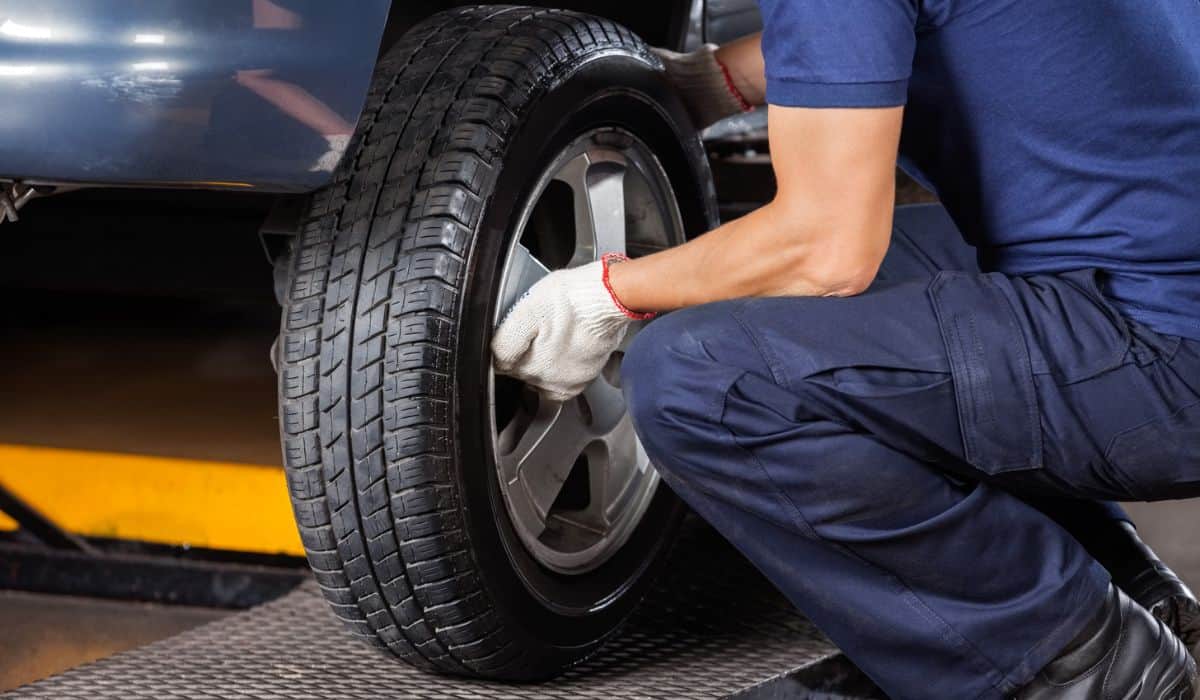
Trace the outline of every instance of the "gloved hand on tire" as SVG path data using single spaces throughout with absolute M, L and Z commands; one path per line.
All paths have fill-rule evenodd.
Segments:
M 718 59 L 716 54 L 718 47 L 713 44 L 706 44 L 693 52 L 679 53 L 659 48 L 651 48 L 662 60 L 669 79 L 678 91 L 696 127 L 702 129 L 722 119 L 751 110 L 752 106 L 737 88 L 728 70 Z
M 518 379 L 536 388 L 548 399 L 562 402 L 577 396 L 600 374 L 612 353 L 619 348 L 633 321 L 650 318 L 653 314 L 639 314 L 626 309 L 611 291 L 607 275 L 609 265 L 625 260 L 623 256 L 610 254 L 600 260 L 578 267 L 554 271 L 534 284 L 511 308 L 497 329 L 492 342 L 495 371 Z

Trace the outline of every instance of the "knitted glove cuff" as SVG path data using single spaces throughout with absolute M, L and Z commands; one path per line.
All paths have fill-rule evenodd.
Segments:
M 553 272 L 547 280 L 554 278 L 560 286 L 560 292 L 574 310 L 571 316 L 573 322 L 593 336 L 602 337 L 619 331 L 630 324 L 631 320 L 609 290 L 606 280 L 606 264 L 603 259 L 579 267 Z
M 716 57 L 717 45 L 706 44 L 697 50 L 687 53 L 679 53 L 657 48 L 653 50 L 662 59 L 669 78 L 680 92 L 691 115 L 700 129 L 727 117 L 751 110 L 752 107 L 735 85 L 727 68 Z
M 602 256 L 602 282 L 612 301 L 623 315 L 633 320 L 651 320 L 657 315 L 653 312 L 635 312 L 626 307 L 620 300 L 613 289 L 611 284 L 609 271 L 612 264 L 627 261 L 629 257 L 618 253 L 609 253 Z

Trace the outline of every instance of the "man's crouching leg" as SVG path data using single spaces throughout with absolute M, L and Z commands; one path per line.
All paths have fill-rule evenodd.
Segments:
M 828 335 L 838 324 L 825 316 L 852 313 L 856 309 L 817 298 L 726 302 L 673 313 L 651 323 L 633 343 L 623 363 L 623 385 L 634 422 L 648 452 L 667 484 L 760 568 L 809 617 L 893 698 L 967 697 L 1076 697 L 1042 692 L 1087 692 L 1072 674 L 1080 659 L 1111 665 L 1147 662 L 1163 666 L 1161 676 L 1173 689 L 1192 668 L 1173 656 L 1144 651 L 1149 641 L 1132 651 L 1114 653 L 1120 628 L 1147 641 L 1165 629 L 1110 587 L 1107 574 L 1071 536 L 1039 511 L 1001 490 L 940 472 L 925 455 L 910 454 L 911 436 L 888 435 L 888 426 L 903 427 L 914 410 L 927 422 L 956 420 L 949 376 L 927 366 L 886 376 L 838 373 L 871 357 L 835 358 L 845 341 Z M 896 417 L 862 414 L 861 395 L 875 390 L 850 381 L 884 381 L 874 411 L 897 411 Z M 912 349 L 922 359 L 938 349 L 932 345 Z

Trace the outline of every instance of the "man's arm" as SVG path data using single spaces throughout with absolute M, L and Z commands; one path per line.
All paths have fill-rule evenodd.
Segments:
M 496 369 L 537 387 L 552 400 L 564 401 L 580 393 L 599 373 L 621 342 L 635 312 L 661 311 L 737 297 L 796 295 L 851 295 L 863 291 L 873 279 L 889 244 L 894 196 L 894 171 L 903 108 L 841 109 L 772 108 L 769 114 L 769 128 L 779 192 L 771 204 L 679 247 L 611 266 L 605 261 L 553 272 L 538 282 L 518 301 L 498 328 L 492 342 Z
M 775 106 L 769 110 L 769 135 L 778 191 L 775 201 L 686 245 L 611 268 L 610 279 L 614 294 L 631 310 L 662 311 L 734 297 L 793 295 L 820 296 L 856 294 L 872 281 L 889 241 L 894 197 L 894 174 L 902 107 L 875 109 L 811 109 Z M 719 97 L 736 97 L 739 104 L 761 105 L 765 101 L 766 79 L 760 32 L 714 49 L 708 46 L 690 54 L 660 52 L 693 113 L 711 112 Z M 734 114 L 735 103 L 717 114 Z
M 771 106 L 768 115 L 772 159 L 779 192 L 771 203 L 684 245 L 611 267 L 610 280 L 613 292 L 625 307 L 638 311 L 662 311 L 731 298 L 754 296 L 842 296 L 860 293 L 872 282 L 889 244 L 894 203 L 894 176 L 903 108 L 855 109 L 808 109 Z
M 872 283 L 890 242 L 895 172 L 905 95 L 915 41 L 915 10 L 910 0 L 890 0 L 850 7 L 839 0 L 808 0 L 804 3 L 763 0 L 767 32 L 717 49 L 707 46 L 689 54 L 658 53 L 698 124 L 735 113 L 754 102 L 769 101 L 769 135 L 778 191 L 771 204 L 679 247 L 613 266 L 611 259 L 553 272 L 536 283 L 500 323 L 492 342 L 495 369 L 538 388 L 548 397 L 562 402 L 578 394 L 597 376 L 625 335 L 631 320 L 655 312 L 732 298 L 760 296 L 842 296 L 860 293 Z

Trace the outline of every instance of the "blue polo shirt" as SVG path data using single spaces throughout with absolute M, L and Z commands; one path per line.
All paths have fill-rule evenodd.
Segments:
M 967 239 L 977 247 L 983 269 L 1021 275 L 1099 268 L 1104 292 L 1124 313 L 1158 331 L 1200 340 L 1200 0 L 760 0 L 765 26 L 763 41 L 769 104 L 808 107 L 882 107 L 906 104 L 900 166 L 935 190 Z

